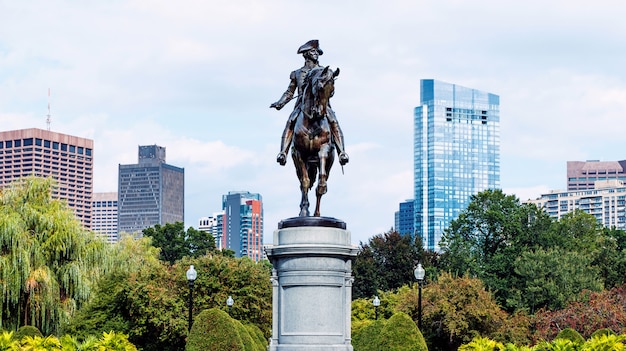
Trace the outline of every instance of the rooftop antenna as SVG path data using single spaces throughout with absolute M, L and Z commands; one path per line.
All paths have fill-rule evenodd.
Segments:
M 48 112 L 46 121 L 47 125 L 47 130 L 50 131 L 51 118 L 50 107 L 50 88 L 48 88 Z

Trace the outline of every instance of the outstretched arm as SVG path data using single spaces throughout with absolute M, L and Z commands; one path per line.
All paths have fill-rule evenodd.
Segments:
M 278 101 L 271 104 L 269 108 L 275 108 L 278 110 L 282 109 L 293 97 L 295 92 L 297 88 L 297 84 L 295 71 L 291 72 L 290 79 L 290 83 L 287 89 Z

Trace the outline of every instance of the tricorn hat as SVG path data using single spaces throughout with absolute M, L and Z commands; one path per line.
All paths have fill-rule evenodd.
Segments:
M 319 55 L 323 55 L 323 51 L 319 48 L 319 41 L 317 40 L 311 40 L 304 44 L 305 45 L 300 46 L 297 53 L 300 54 L 312 49 L 316 49 L 319 54 Z

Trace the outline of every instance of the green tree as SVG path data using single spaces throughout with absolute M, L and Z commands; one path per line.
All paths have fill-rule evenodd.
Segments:
M 466 277 L 455 278 L 449 273 L 441 273 L 436 282 L 429 283 L 423 290 L 423 328 L 422 332 L 428 341 L 431 350 L 455 350 L 464 343 L 470 342 L 474 336 L 479 335 L 490 337 L 503 334 L 502 329 L 507 327 L 507 315 L 497 304 L 491 293 L 485 290 L 483 283 L 479 279 Z M 414 290 L 399 298 L 398 310 L 405 310 L 415 318 L 414 310 L 416 305 L 416 291 Z
M 168 223 L 163 226 L 158 224 L 153 227 L 150 227 L 143 230 L 143 235 L 152 238 L 152 244 L 161 249 L 160 258 L 172 264 L 183 257 L 187 256 L 194 257 L 202 256 L 210 252 L 215 250 L 215 240 L 211 234 L 190 227 L 185 231 L 183 222 L 178 222 L 174 223 Z
M 187 298 L 188 286 L 185 276 L 186 271 L 192 263 L 198 273 L 194 289 L 194 311 L 198 312 L 208 308 L 219 306 L 224 311 L 228 310 L 226 303 L 228 296 L 232 296 L 234 303 L 230 312 L 233 318 L 243 322 L 256 325 L 268 338 L 271 334 L 272 294 L 272 288 L 270 280 L 271 266 L 268 261 L 256 262 L 247 257 L 233 258 L 218 255 L 208 255 L 193 259 L 185 258 L 172 268 L 175 279 L 177 279 L 176 294 Z
M 353 293 L 356 298 L 366 298 L 374 296 L 377 290 L 389 291 L 414 281 L 413 269 L 422 256 L 423 250 L 420 238 L 414 239 L 408 235 L 402 235 L 395 231 L 390 231 L 370 238 L 367 244 L 361 243 L 353 267 L 353 272 L 355 280 L 353 286 Z
M 158 350 L 171 351 L 183 349 L 187 328 L 185 302 L 177 290 L 178 280 L 182 281 L 184 277 L 179 278 L 172 276 L 170 265 L 158 259 L 159 251 L 151 245 L 151 238 L 147 237 L 135 240 L 128 235 L 113 247 L 112 257 L 115 263 L 111 272 L 101 279 L 90 302 L 77 312 L 65 331 L 84 340 L 90 335 L 101 335 L 112 330 L 129 335 L 129 341 L 147 351 Z
M 531 313 L 540 308 L 547 307 L 553 310 L 563 308 L 567 302 L 584 290 L 598 291 L 602 290 L 602 283 L 598 268 L 592 265 L 592 257 L 578 252 L 565 251 L 556 249 L 538 249 L 534 251 L 525 252 L 515 260 L 515 272 L 523 283 L 519 290 L 513 287 L 511 295 L 522 299 L 517 305 L 530 306 Z
M 90 295 L 92 286 L 108 265 L 108 248 L 105 242 L 96 238 L 84 228 L 64 202 L 51 199 L 51 192 L 54 186 L 52 180 L 34 177 L 25 177 L 14 182 L 0 193 L 0 297 L 1 309 L 0 327 L 14 330 L 23 325 L 34 325 L 47 334 L 57 332 L 59 328 Z
M 603 228 L 604 240 L 601 244 L 599 253 L 594 262 L 600 269 L 601 275 L 604 280 L 604 286 L 608 289 L 620 286 L 626 283 L 626 231 L 620 230 L 613 228 Z
M 601 287 L 601 280 L 597 279 L 599 272 L 594 263 L 600 261 L 599 253 L 604 240 L 603 230 L 594 217 L 579 210 L 566 215 L 559 221 L 552 221 L 544 211 L 531 204 L 520 204 L 516 197 L 504 194 L 499 190 L 488 190 L 473 196 L 468 208 L 461 213 L 457 220 L 452 221 L 442 240 L 442 268 L 457 274 L 468 273 L 481 279 L 489 290 L 493 291 L 498 302 L 510 312 L 523 309 L 533 311 L 543 306 L 560 307 L 584 288 L 596 290 Z M 541 286 L 541 279 L 545 282 L 554 281 L 553 276 L 559 276 L 554 287 Z M 576 277 L 566 277 L 575 271 Z M 566 266 L 571 262 L 573 267 Z
M 235 301 L 231 315 L 243 322 L 256 325 L 266 336 L 270 336 L 271 320 L 271 295 L 270 268 L 268 263 L 256 263 L 246 257 L 240 259 L 225 257 L 219 254 L 202 256 L 197 258 L 185 257 L 172 266 L 157 259 L 159 251 L 150 245 L 150 238 L 146 237 L 139 240 L 124 239 L 116 250 L 116 260 L 126 261 L 129 265 L 117 267 L 102 280 L 89 304 L 79 311 L 67 329 L 68 333 L 76 335 L 80 338 L 113 330 L 129 335 L 129 340 L 144 351 L 177 351 L 183 349 L 187 335 L 189 286 L 184 273 L 192 263 L 198 273 L 194 288 L 193 316 L 198 315 L 202 310 L 217 306 L 224 311 L 228 310 L 226 299 L 231 295 Z

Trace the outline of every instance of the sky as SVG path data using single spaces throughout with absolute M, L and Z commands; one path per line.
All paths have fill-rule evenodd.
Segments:
M 341 70 L 331 102 L 344 134 L 350 161 L 342 171 L 337 162 L 333 168 L 321 206 L 321 215 L 345 220 L 355 245 L 392 228 L 399 203 L 413 197 L 413 109 L 420 104 L 420 79 L 435 79 L 500 95 L 501 185 L 504 191 L 523 200 L 566 187 L 567 160 L 626 160 L 626 19 L 626 4 L 620 1 L 390 0 L 301 1 L 297 0 L 189 0 L 173 1 L 151 0 L 0 0 L 0 130 L 45 128 L 49 102 L 52 131 L 94 139 L 94 192 L 117 191 L 118 164 L 136 164 L 138 145 L 165 146 L 168 163 L 185 169 L 185 225 L 197 227 L 199 218 L 221 210 L 222 195 L 235 190 L 262 194 L 264 205 L 265 243 L 271 243 L 278 221 L 299 215 L 300 190 L 292 163 L 282 167 L 276 163 L 281 134 L 294 102 L 279 111 L 269 108 L 287 88 L 290 72 L 302 66 L 304 58 L 296 53 L 300 45 L 317 38 L 324 53 L 319 62 Z

